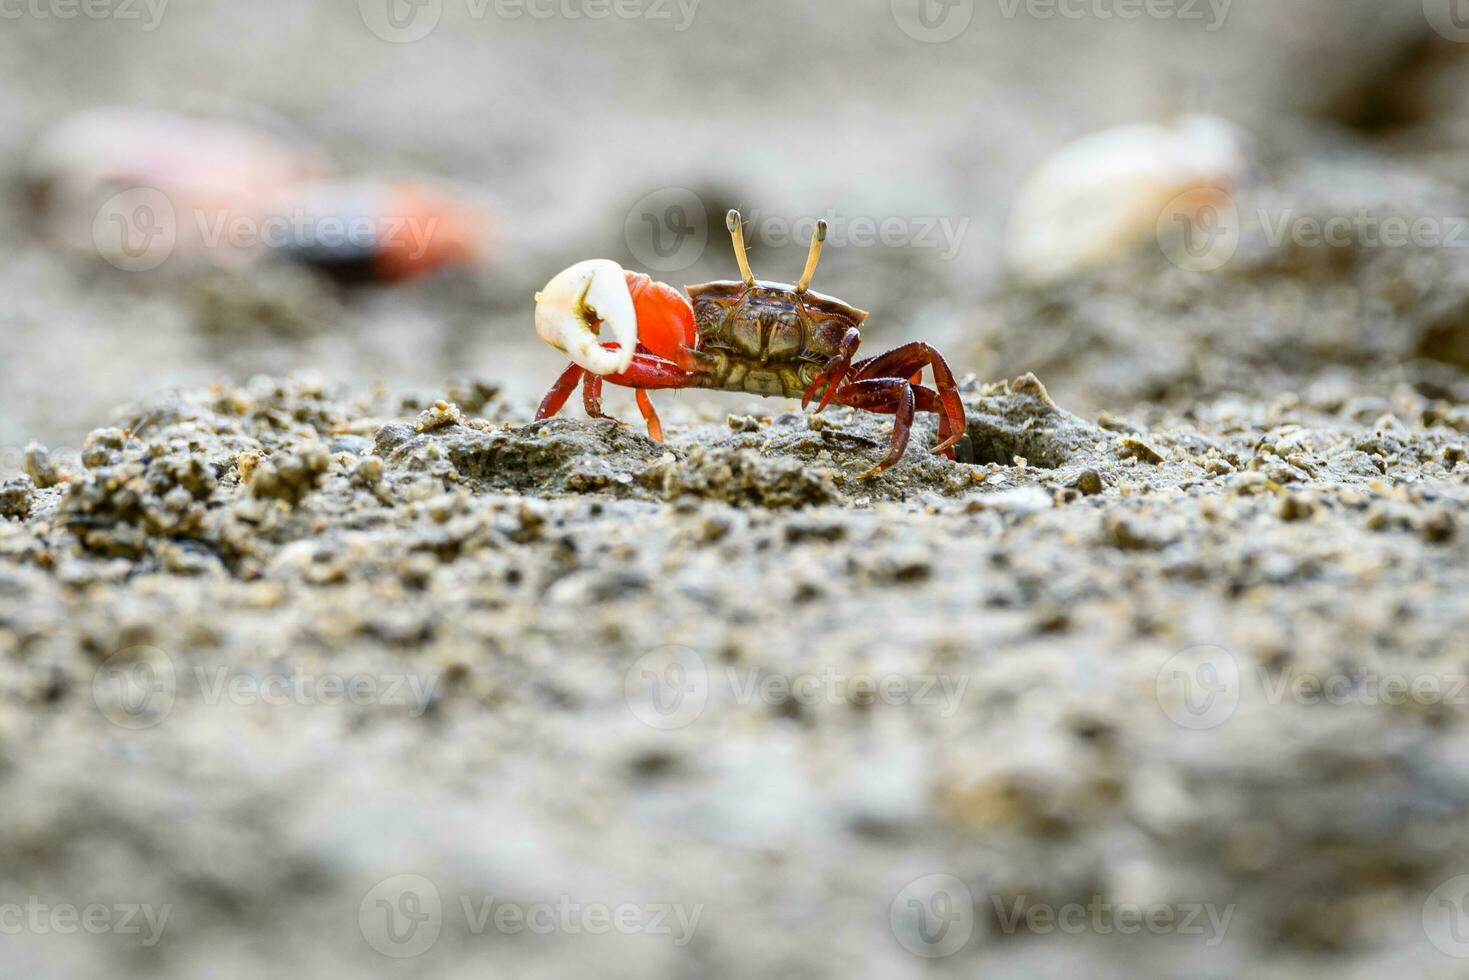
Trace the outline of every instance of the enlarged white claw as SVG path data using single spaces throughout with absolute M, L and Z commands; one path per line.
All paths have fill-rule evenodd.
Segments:
M 538 335 L 553 347 L 567 354 L 574 363 L 597 375 L 606 375 L 625 372 L 631 364 L 638 338 L 635 308 L 624 270 L 615 261 L 593 258 L 575 264 L 556 275 L 536 297 L 535 325 Z M 601 345 L 614 340 L 619 346 L 614 351 Z

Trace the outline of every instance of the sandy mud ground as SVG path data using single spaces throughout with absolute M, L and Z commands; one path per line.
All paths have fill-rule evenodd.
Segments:
M 1149 420 L 1071 416 L 1030 376 L 967 390 L 975 466 L 914 452 L 882 481 L 854 478 L 885 438 L 882 422 L 848 413 L 676 421 L 665 447 L 610 421 L 525 422 L 483 385 L 450 393 L 469 406 L 348 398 L 304 382 L 192 391 L 137 407 L 87 440 L 86 467 L 61 486 L 5 485 L 0 608 L 5 625 L 6 862 L 15 888 L 54 903 L 75 892 L 172 909 L 155 946 L 142 935 L 25 936 L 20 961 L 174 975 L 250 975 L 278 960 L 344 973 L 387 969 L 396 953 L 441 975 L 842 973 L 1057 974 L 1082 962 L 1093 975 L 1221 975 L 1427 969 L 1450 962 L 1426 941 L 1421 913 L 1434 887 L 1461 868 L 1469 778 L 1460 727 L 1469 545 L 1469 412 L 1403 387 L 1380 399 L 1285 395 L 1265 406 L 1225 400 Z M 1178 930 L 1014 928 L 1014 910 L 1093 905 L 1170 910 Z M 548 934 L 478 917 L 487 902 L 525 911 L 568 903 Z M 646 928 L 595 934 L 594 908 L 635 910 Z

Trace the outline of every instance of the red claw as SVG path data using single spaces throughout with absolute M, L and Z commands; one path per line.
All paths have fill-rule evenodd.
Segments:
M 807 408 L 818 389 L 825 385 L 823 397 L 814 414 L 820 414 L 831 401 L 849 367 L 849 362 L 839 356 L 832 359 L 817 375 L 803 395 L 801 406 L 803 410 Z
M 825 392 L 815 414 L 820 414 L 832 400 L 851 368 L 851 359 L 860 343 L 860 333 L 853 327 L 843 337 L 839 353 L 831 358 L 815 378 L 804 394 L 802 402 L 802 410 L 806 408 L 817 390 L 822 384 L 826 385 Z
M 690 359 L 687 352 L 696 346 L 696 336 L 693 310 L 688 300 L 675 288 L 641 273 L 626 272 L 627 283 L 632 296 L 636 314 L 639 345 L 661 358 L 685 366 Z

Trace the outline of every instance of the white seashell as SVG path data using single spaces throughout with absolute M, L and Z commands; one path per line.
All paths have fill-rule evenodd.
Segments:
M 624 270 L 615 261 L 593 258 L 577 263 L 557 274 L 536 297 L 535 323 L 537 334 L 551 346 L 567 354 L 574 363 L 599 376 L 625 372 L 631 364 L 638 338 L 635 308 Z M 602 346 L 603 341 L 611 339 L 619 345 L 615 351 Z M 591 320 L 600 321 L 600 335 L 591 330 Z
M 1155 237 L 1162 212 L 1180 195 L 1208 187 L 1227 193 L 1241 178 L 1247 166 L 1244 133 L 1218 117 L 1194 115 L 1166 124 L 1132 124 L 1101 131 L 1068 145 L 1044 162 L 1018 192 L 1006 236 L 1006 261 L 1012 273 L 1032 284 L 1047 284 L 1110 261 L 1121 252 Z

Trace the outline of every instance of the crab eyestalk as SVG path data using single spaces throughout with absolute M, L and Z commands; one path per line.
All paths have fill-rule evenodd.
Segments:
M 807 262 L 803 273 L 795 287 L 795 293 L 800 294 L 807 292 L 816 272 L 828 234 L 828 224 L 826 220 L 822 219 L 817 221 L 809 249 Z
M 631 364 L 638 342 L 636 313 L 625 271 L 612 260 L 594 259 L 577 263 L 559 273 L 536 296 L 535 324 L 538 335 L 551 346 L 565 353 L 577 365 L 597 375 L 604 376 L 626 372 Z M 608 342 L 617 343 L 615 350 L 603 345 Z
M 748 259 L 744 237 L 742 217 L 738 210 L 732 209 L 727 213 L 726 225 L 732 237 L 732 242 L 742 279 L 746 286 L 753 286 L 756 281 Z

